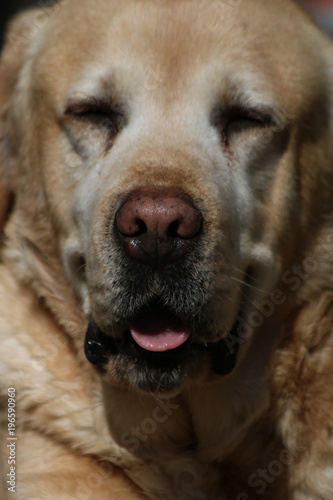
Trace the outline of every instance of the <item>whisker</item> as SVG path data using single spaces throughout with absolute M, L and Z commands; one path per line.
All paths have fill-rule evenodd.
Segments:
M 242 270 L 238 269 L 237 267 L 233 266 L 233 269 L 238 273 L 239 273 L 246 278 L 252 281 L 258 281 L 258 278 L 256 278 L 249 272 Z
M 262 289 L 259 288 L 251 284 L 246 282 L 246 281 L 238 279 L 232 276 L 231 275 L 231 279 L 246 286 L 251 289 L 259 291 L 259 292 L 268 293 L 268 290 Z

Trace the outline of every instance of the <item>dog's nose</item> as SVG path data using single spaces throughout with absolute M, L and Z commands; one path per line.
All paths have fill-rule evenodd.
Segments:
M 115 227 L 121 242 L 127 253 L 134 259 L 145 263 L 154 268 L 160 268 L 186 255 L 193 249 L 199 238 L 202 228 L 203 219 L 201 213 L 196 207 L 191 198 L 178 188 L 144 187 L 132 192 L 116 214 Z

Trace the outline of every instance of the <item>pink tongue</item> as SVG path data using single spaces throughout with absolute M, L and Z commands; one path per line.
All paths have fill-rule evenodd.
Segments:
M 144 349 L 155 352 L 161 352 L 174 349 L 182 345 L 189 338 L 191 331 L 189 326 L 180 320 L 171 317 L 163 311 L 158 312 L 148 312 L 130 323 L 130 330 L 132 337 L 137 344 Z

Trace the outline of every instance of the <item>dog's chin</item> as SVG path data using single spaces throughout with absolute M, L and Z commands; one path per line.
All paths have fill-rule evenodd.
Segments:
M 174 317 L 170 311 L 160 309 L 147 319 L 143 313 L 129 322 L 129 327 L 123 331 L 121 336 L 115 337 L 102 331 L 92 318 L 89 324 L 86 335 L 85 344 L 85 353 L 88 360 L 95 366 L 105 381 L 112 384 L 132 387 L 141 391 L 170 395 L 180 391 L 187 381 L 195 379 L 206 379 L 215 376 L 225 376 L 232 372 L 235 367 L 237 360 L 238 344 L 234 342 L 236 323 L 228 335 L 223 336 L 220 340 L 213 342 L 200 341 L 200 336 L 192 334 L 190 327 L 185 321 Z M 162 318 L 159 323 L 157 318 Z
M 190 345 L 186 343 L 175 349 L 162 352 L 157 352 L 149 351 L 139 346 L 132 338 L 129 332 L 126 332 L 124 342 L 120 351 L 116 358 L 108 360 L 110 364 L 114 363 L 121 382 L 146 392 L 152 392 L 160 394 L 174 392 L 180 390 L 192 365 L 196 363 L 195 356 L 190 356 L 191 350 Z M 114 378 L 110 381 L 114 384 Z

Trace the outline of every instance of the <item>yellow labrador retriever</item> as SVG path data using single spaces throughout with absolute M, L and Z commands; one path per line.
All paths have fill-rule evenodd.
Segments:
M 0 67 L 0 193 L 1 215 L 0 282 L 0 370 L 2 393 L 2 481 L 4 499 L 34 500 L 333 500 L 333 46 L 295 3 L 284 0 L 63 0 L 60 4 L 22 14 L 9 27 Z

